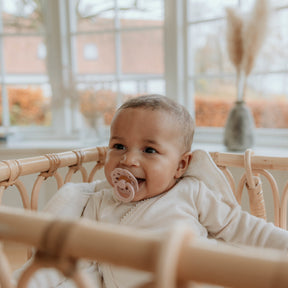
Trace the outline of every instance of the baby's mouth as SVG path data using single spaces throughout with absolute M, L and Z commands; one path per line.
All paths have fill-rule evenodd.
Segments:
M 143 178 L 137 178 L 136 176 L 136 180 L 137 180 L 139 186 L 145 182 L 146 180 Z

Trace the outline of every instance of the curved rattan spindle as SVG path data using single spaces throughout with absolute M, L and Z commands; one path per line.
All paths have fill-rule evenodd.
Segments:
M 280 206 L 280 202 L 279 189 L 277 183 L 275 179 L 272 175 L 271 173 L 264 169 L 254 169 L 254 172 L 263 175 L 268 181 L 270 185 L 273 197 L 274 211 L 274 224 L 279 227 L 282 227 L 280 223 L 279 216 Z M 236 198 L 239 204 L 241 203 L 242 195 L 244 187 L 246 183 L 246 176 L 247 175 L 243 174 L 238 184 L 236 195 Z
M 100 162 L 98 162 L 93 168 L 90 173 L 88 178 L 88 182 L 90 183 L 92 182 L 97 171 L 99 171 L 102 167 L 103 169 L 104 164 Z
M 97 147 L 98 157 L 96 165 L 94 166 L 89 175 L 88 180 L 89 183 L 92 182 L 97 171 L 98 171 L 104 166 L 105 160 L 107 149 L 106 147 Z
M 20 194 L 23 206 L 25 209 L 29 209 L 31 208 L 28 194 L 27 190 L 23 183 L 23 182 L 18 179 L 17 179 L 14 184 L 15 188 L 16 186 Z
M 8 180 L 0 183 L 0 204 L 1 204 L 4 192 L 8 187 L 12 186 L 16 186 L 16 187 L 20 194 L 23 206 L 26 209 L 30 209 L 30 205 L 29 196 L 27 190 L 24 185 L 20 179 L 18 179 L 21 174 L 21 165 L 18 160 L 11 160 L 5 161 L 0 161 L 6 164 L 9 168 L 10 172 L 10 176 Z
M 178 275 L 180 258 L 185 246 L 195 237 L 188 226 L 182 225 L 178 225 L 168 231 L 167 236 L 162 240 L 160 248 L 157 257 L 157 262 L 155 274 L 155 287 L 164 288 L 174 288 L 179 287 L 188 288 L 188 282 L 178 283 Z
M 67 256 L 65 254 L 66 243 L 70 236 L 75 224 L 74 222 L 67 222 L 54 220 L 46 226 L 41 236 L 40 248 L 36 252 L 32 261 L 28 267 L 22 273 L 18 282 L 18 288 L 24 288 L 28 287 L 29 282 L 34 273 L 43 268 L 53 268 L 57 270 L 65 276 L 73 280 L 76 285 L 80 288 L 92 288 L 94 287 L 89 277 L 85 274 L 84 270 L 81 270 L 77 264 L 78 259 Z
M 7 288 L 12 288 L 16 287 L 12 284 L 12 272 L 10 264 L 3 250 L 3 246 L 1 242 L 0 245 L 0 287 Z
M 65 178 L 64 183 L 70 182 L 72 175 L 76 173 L 78 171 L 80 171 L 82 176 L 82 182 L 87 182 L 88 180 L 88 175 L 87 171 L 83 165 L 82 167 L 83 160 L 85 155 L 83 151 L 79 150 L 77 151 L 71 151 L 76 154 L 77 159 L 77 163 L 74 165 L 70 166 Z
M 57 189 L 60 189 L 63 185 L 63 180 L 61 176 L 57 170 L 59 168 L 60 164 L 60 159 L 58 155 L 56 154 L 46 154 L 45 157 L 49 159 L 50 167 L 48 171 L 42 172 L 38 175 L 33 187 L 31 195 L 31 209 L 33 210 L 37 210 L 38 208 L 38 204 L 39 192 L 42 185 L 44 181 L 48 179 L 49 177 L 53 177 L 56 179 L 57 183 Z
M 274 224 L 279 227 L 282 227 L 279 219 L 280 203 L 279 189 L 277 183 L 275 179 L 272 175 L 271 173 L 264 169 L 254 169 L 254 172 L 263 175 L 268 181 L 270 185 L 273 197 L 274 211 Z M 239 203 L 241 203 L 242 194 L 244 186 L 246 183 L 246 175 L 244 174 L 241 178 L 239 182 L 236 194 L 236 198 Z
M 244 163 L 245 173 L 240 180 L 239 187 L 242 188 L 237 190 L 236 197 L 238 203 L 241 203 L 241 199 L 244 183 L 245 183 L 249 198 L 250 213 L 255 216 L 262 218 L 266 220 L 267 216 L 266 215 L 265 203 L 262 188 L 262 184 L 261 179 L 257 173 L 253 172 L 251 162 L 253 151 L 250 149 L 246 149 L 244 156 Z
M 281 227 L 280 224 L 280 217 L 279 219 L 280 211 L 280 202 L 279 189 L 276 181 L 272 174 L 268 171 L 264 169 L 255 169 L 255 172 L 260 174 L 264 176 L 268 181 L 270 185 L 273 197 L 274 211 L 274 224 L 279 227 Z
M 279 215 L 280 215 L 280 227 L 286 230 L 287 230 L 287 211 L 288 193 L 288 183 L 287 181 L 283 190 L 281 198 L 281 203 Z

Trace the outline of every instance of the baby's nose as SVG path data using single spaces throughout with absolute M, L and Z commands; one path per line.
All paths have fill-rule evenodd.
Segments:
M 128 151 L 122 156 L 121 163 L 122 164 L 128 166 L 138 166 L 139 164 L 139 156 L 137 152 L 132 151 Z

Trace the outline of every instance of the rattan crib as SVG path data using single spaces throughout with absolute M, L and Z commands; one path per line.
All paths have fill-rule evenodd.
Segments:
M 22 159 L 4 161 L 0 162 L 0 200 L 9 186 L 15 186 L 20 193 L 24 209 L 1 206 L 0 211 L 0 240 L 19 242 L 44 250 L 49 257 L 40 257 L 38 262 L 27 272 L 19 285 L 24 288 L 31 273 L 40 266 L 54 266 L 64 273 L 75 271 L 70 275 L 80 287 L 92 287 L 88 280 L 75 267 L 77 259 L 88 258 L 148 271 L 155 272 L 155 281 L 151 287 L 175 287 L 177 281 L 185 282 L 190 281 L 203 282 L 234 287 L 272 287 L 277 282 L 278 287 L 287 287 L 288 283 L 288 261 L 286 255 L 273 251 L 261 249 L 250 249 L 241 252 L 233 247 L 224 246 L 211 247 L 206 244 L 197 242 L 193 237 L 193 232 L 186 227 L 175 227 L 162 239 L 156 238 L 144 232 L 135 234 L 132 229 L 89 222 L 60 220 L 37 211 L 39 194 L 44 181 L 51 177 L 56 179 L 58 188 L 70 181 L 74 173 L 81 173 L 82 182 L 92 182 L 97 171 L 102 168 L 105 159 L 106 147 L 95 147 Z M 251 213 L 259 217 L 266 218 L 265 203 L 262 191 L 261 177 L 266 179 L 270 185 L 274 201 L 274 224 L 286 229 L 286 212 L 288 192 L 288 183 L 284 187 L 282 193 L 279 193 L 279 187 L 270 170 L 288 171 L 288 158 L 282 157 L 254 156 L 252 150 L 247 150 L 244 154 L 222 153 L 216 152 L 211 154 L 214 161 L 226 176 L 239 204 L 246 186 L 248 192 Z M 11 270 L 7 258 L 2 249 L 0 249 L 0 285 L 10 288 L 15 286 L 11 281 Z M 35 182 L 30 196 L 21 178 L 31 174 L 35 176 Z M 237 182 L 230 171 L 231 166 L 243 169 L 243 176 Z M 65 247 L 59 248 L 59 236 L 63 240 L 63 235 L 61 231 L 65 231 Z M 59 169 L 68 169 L 65 177 L 60 176 Z M 89 163 L 94 163 L 90 171 L 84 166 Z M 43 238 L 50 240 L 43 245 Z M 113 244 L 116 237 L 118 245 Z M 97 240 L 98 245 L 92 245 Z M 206 272 L 209 265 L 209 273 Z

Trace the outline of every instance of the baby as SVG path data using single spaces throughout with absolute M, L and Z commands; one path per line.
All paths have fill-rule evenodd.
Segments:
M 231 198 L 223 197 L 202 181 L 192 175 L 191 170 L 197 168 L 191 166 L 193 156 L 191 149 L 194 131 L 194 122 L 189 113 L 185 108 L 164 96 L 156 95 L 148 95 L 131 99 L 124 103 L 117 111 L 113 119 L 111 126 L 109 145 L 104 168 L 106 179 L 96 181 L 92 183 L 72 184 L 65 185 L 62 190 L 85 188 L 87 192 L 93 192 L 88 201 L 83 213 L 84 217 L 97 221 L 120 225 L 128 225 L 137 229 L 146 229 L 154 233 L 162 233 L 176 223 L 184 223 L 191 228 L 195 236 L 205 239 L 210 238 L 220 239 L 230 243 L 242 244 L 288 250 L 288 232 L 276 227 L 272 224 L 251 215 L 240 208 L 231 191 Z M 132 288 L 144 285 L 152 280 L 152 274 L 102 263 L 96 263 L 94 271 L 98 278 L 98 287 L 114 288 L 119 287 Z M 193 171 L 200 176 L 208 171 Z
M 127 225 L 160 233 L 167 229 L 177 222 L 185 223 L 190 227 L 196 236 L 205 238 L 210 237 L 223 240 L 232 243 L 283 249 L 288 249 L 288 232 L 274 226 L 243 211 L 236 201 L 230 201 L 221 197 L 202 182 L 186 173 L 192 158 L 191 148 L 194 131 L 194 122 L 190 115 L 185 108 L 164 96 L 156 95 L 149 95 L 129 100 L 120 107 L 116 113 L 112 122 L 109 145 L 104 169 L 106 178 L 110 184 L 104 189 L 90 197 L 84 212 L 84 216 L 97 221 Z M 99 264 L 99 270 L 107 287 L 136 287 L 146 281 L 145 275 L 135 271 L 119 268 L 104 264 Z M 129 200 L 129 192 L 125 195 L 124 190 L 117 189 L 117 184 L 113 180 L 115 168 L 126 171 L 134 176 L 138 185 L 135 189 L 135 193 Z M 116 186 L 113 190 L 110 186 Z M 200 172 L 205 174 L 206 170 Z

